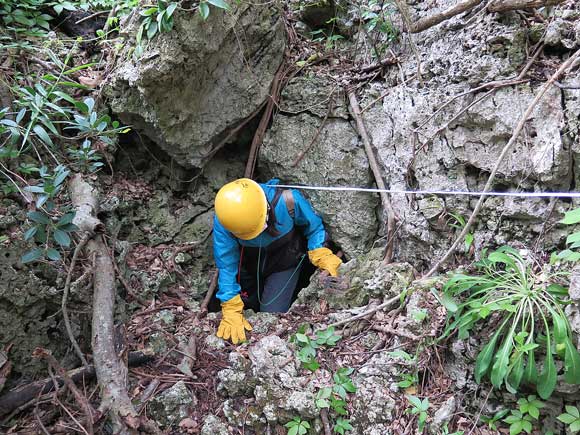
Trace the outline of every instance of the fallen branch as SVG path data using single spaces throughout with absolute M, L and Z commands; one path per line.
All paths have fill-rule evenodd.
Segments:
M 114 434 L 130 434 L 140 427 L 139 417 L 128 395 L 126 386 L 128 371 L 115 347 L 114 307 L 115 303 L 115 269 L 103 237 L 99 236 L 89 239 L 87 246 L 88 252 L 94 255 L 95 263 L 93 281 L 94 286 L 92 328 L 92 341 L 93 357 L 97 378 L 101 391 L 101 404 L 99 409 L 103 414 L 108 413 L 112 423 Z M 76 211 L 74 222 L 78 227 L 92 235 L 97 230 L 104 227 L 97 217 L 98 207 L 98 197 L 97 190 L 88 183 L 84 181 L 81 175 L 77 173 L 70 182 L 71 199 Z
M 71 379 L 57 361 L 46 349 L 40 348 L 36 348 L 32 355 L 35 358 L 41 358 L 46 359 L 48 363 L 64 382 L 75 398 L 77 402 L 83 410 L 85 417 L 86 430 L 89 435 L 94 434 L 93 423 L 93 416 L 94 410 L 89 403 L 87 398 L 82 394 Z
M 20 408 L 24 409 L 25 405 L 32 404 L 36 401 L 37 396 L 47 394 L 55 390 L 55 383 L 57 387 L 64 385 L 64 379 L 61 377 L 55 377 L 55 382 L 51 378 L 33 382 L 9 391 L 0 397 L 0 417 L 7 415 Z M 75 383 L 88 382 L 96 376 L 96 372 L 93 365 L 89 365 L 88 368 L 82 367 L 69 371 L 65 374 Z M 140 352 L 130 352 L 128 358 L 128 365 L 132 367 L 141 365 L 150 361 L 153 359 L 153 355 Z
M 361 319 L 365 318 L 378 311 L 389 307 L 400 300 L 402 293 L 391 298 L 381 304 L 366 311 L 350 318 L 335 322 L 327 326 L 326 328 L 335 327 L 339 326 Z
M 418 33 L 428 29 L 442 22 L 459 14 L 472 9 L 484 0 L 467 0 L 457 4 L 443 11 L 433 15 L 422 18 L 413 23 L 409 29 L 409 33 Z
M 324 435 L 332 435 L 332 432 L 328 416 L 328 411 L 324 408 L 320 409 L 320 414 L 323 425 L 324 431 Z
M 489 191 L 494 180 L 500 165 L 505 157 L 511 149 L 524 127 L 533 110 L 548 89 L 567 69 L 573 65 L 580 55 L 580 50 L 577 50 L 569 59 L 565 61 L 543 86 L 538 92 L 533 100 L 529 105 L 524 114 L 519 121 L 510 138 L 500 154 L 483 190 L 483 194 Z M 440 266 L 445 263 L 462 241 L 473 225 L 478 214 L 487 196 L 481 195 L 468 221 L 455 241 L 445 254 L 431 269 L 423 278 L 427 278 L 437 272 Z
M 504 12 L 513 10 L 517 10 L 528 9 L 552 6 L 557 5 L 563 2 L 565 0 L 494 0 L 488 7 L 489 12 Z
M 366 154 L 378 188 L 386 191 L 386 186 L 383 180 L 378 164 L 374 155 L 374 151 L 364 122 L 355 92 L 351 87 L 347 91 L 352 114 L 356 121 L 357 127 L 365 148 Z M 381 191 L 380 195 L 383 206 L 387 214 L 387 238 L 389 242 L 386 247 L 385 262 L 389 264 L 392 260 L 393 250 L 393 236 L 395 228 L 396 217 L 387 193 Z

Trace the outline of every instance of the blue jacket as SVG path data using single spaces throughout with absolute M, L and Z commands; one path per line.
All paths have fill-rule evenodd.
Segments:
M 240 293 L 241 289 L 237 279 L 240 260 L 240 246 L 263 248 L 290 232 L 296 225 L 300 226 L 302 231 L 308 242 L 308 250 L 312 250 L 323 246 L 326 236 L 322 220 L 315 212 L 310 204 L 299 191 L 292 190 L 294 201 L 294 219 L 290 216 L 283 198 L 278 201 L 274 210 L 277 222 L 276 229 L 281 233 L 275 238 L 264 232 L 252 240 L 244 240 L 238 239 L 221 225 L 216 216 L 214 216 L 213 243 L 214 256 L 219 272 L 217 298 L 224 303 Z M 265 184 L 260 184 L 266 195 L 267 199 L 271 204 L 277 189 L 275 186 L 280 182 L 276 179 L 272 179 Z

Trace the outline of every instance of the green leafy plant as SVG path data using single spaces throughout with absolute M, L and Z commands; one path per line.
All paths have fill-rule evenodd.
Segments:
M 303 420 L 298 417 L 294 417 L 291 421 L 285 424 L 285 427 L 289 429 L 288 431 L 288 435 L 303 435 L 307 433 L 310 428 L 309 422 Z
M 449 428 L 448 427 L 448 423 L 446 423 L 442 428 L 442 435 L 464 435 L 464 431 L 460 430 L 461 431 L 456 431 L 452 433 L 451 433 Z
M 369 0 L 371 1 L 361 3 L 361 17 L 364 23 L 364 30 L 373 41 L 372 46 L 372 53 L 375 58 L 379 57 L 385 53 L 392 42 L 396 41 L 399 35 L 399 31 L 391 19 L 392 15 L 397 12 L 396 8 L 392 3 L 379 0 Z
M 566 240 L 567 249 L 556 254 L 554 259 L 558 260 L 574 262 L 580 260 L 580 230 L 569 235 Z M 564 218 L 560 222 L 566 225 L 574 225 L 580 223 L 580 208 L 579 208 L 566 212 Z
M 203 20 L 205 20 L 209 17 L 210 13 L 210 5 L 211 5 L 219 9 L 226 10 L 230 9 L 229 5 L 223 0 L 202 0 L 199 5 L 199 13 Z
M 547 399 L 555 389 L 557 375 L 554 355 L 564 361 L 564 381 L 574 384 L 580 383 L 580 356 L 573 342 L 570 326 L 562 308 L 568 295 L 567 289 L 556 282 L 557 274 L 535 273 L 533 268 L 514 248 L 502 247 L 475 264 L 476 275 L 456 274 L 445 284 L 440 300 L 447 308 L 449 315 L 448 324 L 442 338 L 457 331 L 460 340 L 467 338 L 471 330 L 477 323 L 492 319 L 494 332 L 477 356 L 474 375 L 478 383 L 485 376 L 489 376 L 494 387 L 499 388 L 505 385 L 508 391 L 516 393 L 523 382 L 535 386 L 541 399 Z M 544 353 L 542 373 L 538 373 L 536 361 Z M 466 298 L 461 304 L 454 299 L 460 296 Z
M 491 417 L 484 416 L 480 416 L 480 420 L 484 423 L 491 429 L 497 431 L 497 425 L 496 423 L 506 416 L 510 411 L 509 409 L 502 409 L 498 411 Z
M 304 367 L 312 371 L 316 370 L 321 366 L 316 360 L 316 349 L 322 346 L 334 346 L 341 339 L 341 335 L 335 334 L 334 327 L 329 328 L 316 332 L 316 338 L 312 339 L 305 334 L 305 328 L 300 328 L 298 332 L 294 335 L 293 340 L 300 348 L 298 352 L 298 357 Z
M 428 410 L 430 405 L 428 398 L 422 400 L 415 396 L 410 395 L 406 396 L 412 407 L 407 411 L 413 414 L 418 416 L 418 430 L 421 434 L 425 428 L 428 415 Z
M 353 430 L 353 428 L 350 423 L 350 420 L 342 418 L 337 418 L 337 419 L 333 428 L 334 432 L 344 435 L 347 431 Z
M 576 433 L 580 431 L 580 413 L 577 407 L 569 405 L 566 405 L 565 408 L 566 412 L 561 414 L 557 418 L 562 422 L 567 425 L 569 429 L 572 433 Z
M 86 138 L 79 149 L 69 149 L 69 153 L 71 158 L 76 161 L 77 169 L 81 172 L 89 173 L 93 173 L 99 170 L 105 164 L 101 162 L 101 156 L 97 154 L 97 150 L 92 148 L 90 140 L 87 139 Z
M 540 412 L 539 410 L 545 406 L 544 403 L 539 400 L 534 395 L 530 395 L 526 398 L 522 398 L 518 399 L 519 410 L 523 414 L 529 414 L 533 418 L 537 420 L 539 417 Z
M 29 240 L 33 239 L 42 246 L 36 247 L 24 254 L 21 259 L 22 263 L 27 263 L 40 260 L 46 257 L 50 260 L 57 261 L 61 259 L 61 255 L 57 249 L 50 246 L 49 242 L 53 241 L 58 245 L 64 248 L 69 248 L 71 241 L 70 233 L 79 229 L 72 223 L 75 215 L 73 212 L 65 214 L 56 221 L 53 221 L 49 215 L 42 211 L 32 211 L 27 214 L 27 218 L 35 224 L 25 232 L 24 239 Z
M 457 213 L 449 212 L 450 219 L 448 219 L 447 223 L 449 227 L 454 228 L 462 231 L 466 224 L 465 218 L 461 214 Z M 464 247 L 465 245 L 465 252 L 469 252 L 470 248 L 473 244 L 474 241 L 474 237 L 473 233 L 469 232 L 465 235 Z
M 36 201 L 36 205 L 39 209 L 45 205 L 52 209 L 55 205 L 52 201 L 61 190 L 63 186 L 64 181 L 70 172 L 64 165 L 58 165 L 52 173 L 51 173 L 45 165 L 39 169 L 39 174 L 41 178 L 37 185 L 24 187 L 26 191 L 31 192 L 38 195 Z
M 21 0 L 17 1 L 11 0 L 5 0 L 0 3 L 0 16 L 6 29 L 18 33 L 24 33 L 30 36 L 40 36 L 46 33 L 50 28 L 49 22 L 54 18 L 43 12 L 42 8 L 47 3 L 43 0 Z
M 333 387 L 333 391 L 337 394 L 343 399 L 347 398 L 347 393 L 355 393 L 357 390 L 349 376 L 355 371 L 351 368 L 346 368 L 342 367 L 344 368 L 339 368 L 333 376 L 333 379 L 335 383 Z
M 510 435 L 515 435 L 525 432 L 529 434 L 533 428 L 532 424 L 533 420 L 533 417 L 518 410 L 511 410 L 510 415 L 506 417 L 503 421 L 509 425 L 509 429 Z

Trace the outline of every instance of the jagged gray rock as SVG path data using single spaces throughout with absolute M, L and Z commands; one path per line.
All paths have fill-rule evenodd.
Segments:
M 161 425 L 167 427 L 176 426 L 182 420 L 188 416 L 197 402 L 196 398 L 192 395 L 183 381 L 179 381 L 171 387 L 160 394 L 155 396 L 149 403 L 148 409 L 151 416 Z
M 237 126 L 258 108 L 266 98 L 274 76 L 282 60 L 285 42 L 284 28 L 275 4 L 254 5 L 234 2 L 229 13 L 215 7 L 206 22 L 196 13 L 177 10 L 174 15 L 174 28 L 171 32 L 159 34 L 154 40 L 149 42 L 142 56 L 137 61 L 131 56 L 132 48 L 130 44 L 121 56 L 123 60 L 108 80 L 105 90 L 111 108 L 122 120 L 150 138 L 184 167 L 200 167 L 205 163 L 207 154 Z M 126 31 L 133 38 L 139 23 L 133 22 Z

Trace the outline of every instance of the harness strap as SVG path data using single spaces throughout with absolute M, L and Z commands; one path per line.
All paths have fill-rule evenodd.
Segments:
M 294 198 L 292 194 L 292 191 L 288 189 L 284 189 L 282 193 L 288 212 L 291 218 L 294 219 L 295 214 L 294 209 L 295 209 L 295 205 Z

